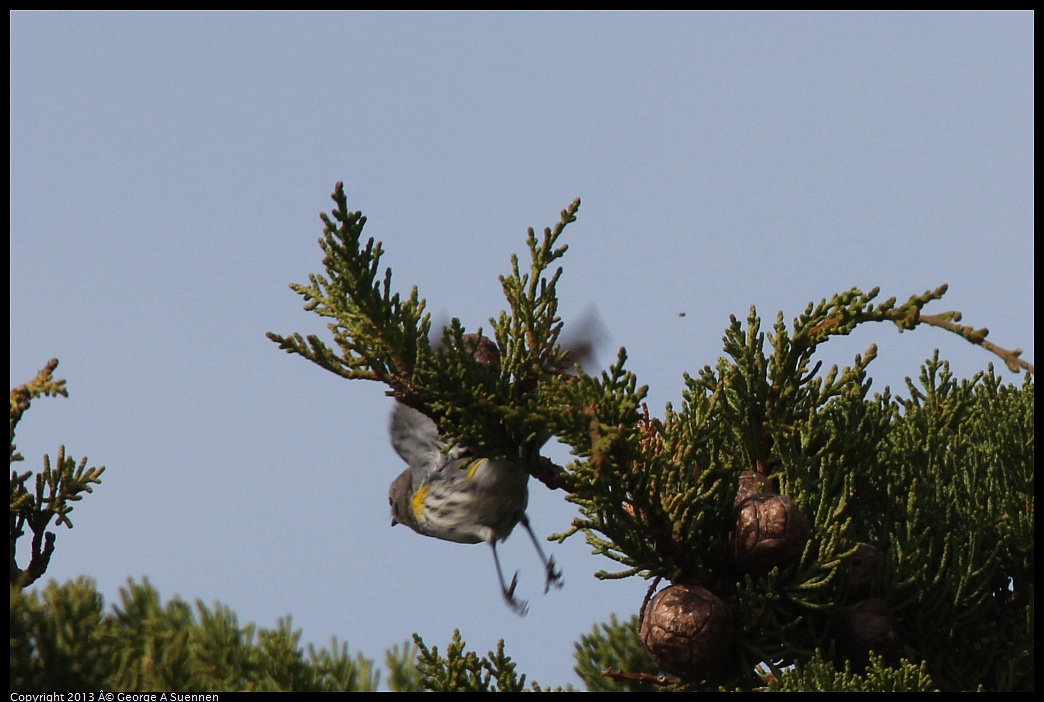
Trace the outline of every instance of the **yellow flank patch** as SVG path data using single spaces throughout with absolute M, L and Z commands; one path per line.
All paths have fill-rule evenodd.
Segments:
M 475 474 L 480 467 L 488 460 L 484 458 L 482 458 L 474 461 L 469 465 L 468 470 L 467 477 L 469 481 L 473 479 Z
M 424 511 L 424 501 L 428 491 L 428 485 L 425 484 L 420 486 L 414 493 L 412 497 L 412 508 L 415 517 L 419 518 Z

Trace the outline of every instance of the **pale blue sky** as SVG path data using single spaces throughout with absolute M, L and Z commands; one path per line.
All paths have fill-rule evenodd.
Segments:
M 952 287 L 938 310 L 957 308 L 1001 345 L 1022 347 L 1033 360 L 1034 31 L 1032 14 L 457 13 L 18 13 L 11 14 L 11 385 L 23 383 L 55 355 L 72 397 L 37 402 L 19 428 L 18 445 L 33 470 L 59 444 L 108 468 L 102 486 L 75 508 L 73 531 L 60 529 L 50 577 L 93 576 L 110 602 L 127 577 L 147 576 L 163 595 L 224 602 L 244 620 L 271 627 L 287 613 L 308 640 L 325 646 L 334 634 L 372 658 L 416 631 L 441 649 L 456 628 L 482 653 L 502 637 L 521 670 L 545 685 L 572 682 L 572 642 L 614 612 L 625 618 L 640 607 L 644 581 L 597 583 L 591 573 L 614 565 L 591 556 L 581 538 L 551 548 L 565 571 L 566 589 L 542 596 L 540 567 L 521 533 L 502 549 L 506 569 L 520 569 L 520 594 L 530 599 L 530 616 L 518 619 L 500 601 L 488 547 L 444 543 L 388 526 L 387 485 L 402 467 L 385 438 L 389 402 L 378 385 L 346 382 L 276 348 L 263 333 L 323 330 L 287 286 L 321 270 L 319 211 L 328 211 L 334 182 L 344 180 L 350 205 L 368 215 L 367 233 L 383 241 L 400 291 L 417 284 L 436 315 L 478 327 L 503 307 L 497 277 L 524 248 L 525 228 L 549 226 L 576 196 L 583 199 L 578 222 L 568 229 L 561 309 L 568 322 L 595 306 L 610 334 L 603 363 L 623 345 L 656 413 L 681 396 L 681 375 L 717 361 L 729 313 L 744 317 L 754 303 L 768 322 L 853 285 L 904 298 L 946 282 Z M 985 368 L 993 356 L 937 329 L 905 334 L 880 326 L 831 345 L 826 361 L 845 361 L 876 341 L 875 387 L 898 387 L 937 346 L 961 376 Z M 565 530 L 575 512 L 562 498 L 533 485 L 530 515 L 539 534 Z

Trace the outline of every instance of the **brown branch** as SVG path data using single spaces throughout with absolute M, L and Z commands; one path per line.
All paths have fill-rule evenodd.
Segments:
M 536 466 L 529 471 L 531 475 L 551 490 L 561 489 L 567 492 L 571 492 L 565 479 L 566 472 L 564 468 L 554 463 L 546 457 L 540 456 Z
M 919 320 L 930 325 L 950 331 L 962 337 L 971 343 L 978 345 L 1002 358 L 1008 369 L 1017 374 L 1021 369 L 1034 374 L 1034 365 L 1021 358 L 1022 349 L 1009 350 L 987 341 L 986 337 L 989 332 L 986 328 L 979 329 L 955 323 L 961 320 L 961 312 L 954 311 L 935 315 L 920 315 Z
M 46 571 L 51 557 L 54 551 L 55 534 L 51 532 L 45 532 L 41 543 L 41 534 L 37 532 L 34 536 L 32 544 L 32 553 L 29 565 L 23 570 L 17 566 L 15 555 L 16 539 L 12 538 L 10 542 L 10 584 L 19 588 L 26 587 L 42 577 Z
M 640 608 L 639 617 L 639 626 L 641 626 L 641 622 L 644 622 L 645 611 L 657 588 L 662 579 L 661 575 L 656 577 L 647 590 Z
M 670 685 L 675 685 L 681 682 L 680 678 L 664 674 L 656 674 L 625 671 L 619 669 L 607 668 L 601 674 L 615 681 L 625 681 L 649 683 L 663 686 Z
M 891 308 L 894 298 L 885 303 L 883 307 L 855 317 L 855 323 L 891 321 L 898 326 L 900 330 L 912 330 L 922 323 L 949 331 L 960 336 L 970 343 L 980 346 L 1003 359 L 1007 368 L 1012 372 L 1017 373 L 1023 371 L 1034 373 L 1034 364 L 1021 358 L 1022 349 L 1009 350 L 987 341 L 986 338 L 989 332 L 987 328 L 976 329 L 970 326 L 958 324 L 962 317 L 960 311 L 950 311 L 937 314 L 922 314 L 923 305 L 939 298 L 946 292 L 948 286 L 944 285 L 934 291 L 930 291 L 921 296 L 915 296 L 907 303 L 897 308 Z M 832 334 L 831 330 L 846 320 L 842 314 L 834 314 L 815 325 L 809 332 L 809 338 L 814 339 L 823 334 Z

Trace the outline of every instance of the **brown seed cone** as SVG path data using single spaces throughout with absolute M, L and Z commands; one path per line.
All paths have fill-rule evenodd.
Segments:
M 769 493 L 759 493 L 743 500 L 734 509 L 736 528 L 732 535 L 733 552 L 735 564 L 741 571 L 756 575 L 766 574 L 774 567 L 787 565 L 800 557 L 811 535 L 810 526 L 806 517 L 792 500 L 786 496 Z
M 835 637 L 841 650 L 857 669 L 865 669 L 871 651 L 883 656 L 887 659 L 892 657 L 899 649 L 899 639 L 893 615 L 887 603 L 879 598 L 870 598 L 840 609 L 835 614 L 833 620 Z
M 474 358 L 477 362 L 490 368 L 495 372 L 499 373 L 501 369 L 501 359 L 499 349 L 493 340 L 487 337 L 471 333 L 463 335 L 464 348 L 471 352 Z
M 673 585 L 659 592 L 648 604 L 641 622 L 640 635 L 643 645 L 664 670 L 686 678 L 698 677 L 710 670 L 732 643 L 733 635 L 730 611 L 724 602 L 707 589 L 694 585 Z
M 868 597 L 870 593 L 873 582 L 876 578 L 880 559 L 880 551 L 872 545 L 864 543 L 859 543 L 856 552 L 846 560 L 846 566 L 848 570 L 848 597 L 850 602 Z

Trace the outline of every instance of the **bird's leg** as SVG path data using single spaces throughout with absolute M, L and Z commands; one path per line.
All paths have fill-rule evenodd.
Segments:
M 501 566 L 496 546 L 496 542 L 492 540 L 491 545 L 493 553 L 498 577 L 504 598 L 509 607 L 520 616 L 525 616 L 528 611 L 528 605 L 526 601 L 516 599 L 514 594 L 517 584 L 518 573 L 516 572 L 513 577 L 510 586 L 506 585 Z
M 554 558 L 546 556 L 541 546 L 532 529 L 527 516 L 524 513 L 520 521 L 531 539 L 545 568 L 546 579 L 545 582 L 545 595 L 552 586 L 560 589 L 563 585 L 562 573 L 556 569 Z

